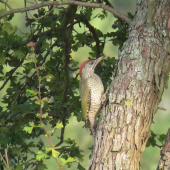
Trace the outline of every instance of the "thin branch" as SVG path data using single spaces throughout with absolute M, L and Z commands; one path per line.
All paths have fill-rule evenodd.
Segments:
M 62 29 L 62 28 L 64 29 L 70 22 L 69 18 L 68 20 L 70 14 L 69 11 L 72 11 L 72 7 L 70 7 L 72 6 L 68 7 L 66 12 L 65 15 L 65 16 L 62 23 L 60 28 L 58 29 Z M 14 100 L 17 101 L 19 99 L 20 95 L 25 88 L 28 84 L 28 82 L 26 82 L 17 95 L 16 99 Z M 48 55 L 50 51 L 48 49 L 47 53 L 46 53 L 44 58 L 40 65 L 41 67 L 44 62 L 45 62 L 46 58 Z M 36 70 L 29 78 L 29 80 L 33 78 L 32 77 L 36 74 Z M 27 38 L 26 42 L 24 42 L 20 44 L 19 45 L 19 46 L 25 44 L 27 41 L 30 42 L 29 38 L 28 40 Z M 40 35 L 47 34 L 48 31 L 50 33 L 52 30 L 53 29 L 46 31 L 46 33 L 43 33 Z M 57 41 L 49 48 L 51 49 L 56 45 Z M 66 90 L 65 89 L 64 95 L 66 94 Z M 59 30 L 55 28 L 54 28 L 54 30 Z M 69 77 L 69 72 L 68 75 Z M 69 19 L 69 23 L 68 21 Z
M 68 67 L 70 60 L 70 42 L 67 32 L 67 27 L 66 27 L 68 24 L 73 22 L 74 21 L 73 14 L 75 14 L 77 10 L 77 7 L 70 5 L 65 12 L 63 22 L 61 24 L 61 28 L 63 28 L 63 33 L 64 49 L 65 63 L 64 63 L 65 79 L 65 86 L 63 94 L 63 101 L 61 102 L 66 103 L 67 103 L 68 99 L 68 95 L 67 95 L 69 87 L 69 65 Z M 63 110 L 63 111 L 65 114 L 67 109 L 65 107 Z M 72 32 L 72 27 L 70 28 L 71 30 Z M 71 13 L 72 15 L 69 14 Z
M 168 110 L 166 108 L 162 107 L 158 107 L 158 109 L 165 111 Z
M 17 98 L 16 96 L 15 101 L 17 101 L 19 99 L 20 95 L 25 88 L 28 84 L 28 80 L 21 89 L 17 95 Z M 36 71 L 28 78 L 29 80 L 33 78 L 32 77 L 36 74 Z
M 51 139 L 49 134 L 45 128 L 42 121 L 42 106 L 41 91 L 41 80 L 39 74 L 38 67 L 37 67 L 35 54 L 33 51 L 34 57 L 34 62 L 37 76 L 38 78 L 39 86 L 38 90 L 39 88 L 39 93 L 38 94 L 40 102 L 40 122 L 43 129 L 48 137 L 49 141 L 51 147 L 53 147 Z
M 11 144 L 8 145 L 7 143 L 7 149 L 5 149 L 5 154 L 7 166 L 8 169 L 9 167 L 9 163 L 8 152 L 8 148 L 9 148 Z
M 7 169 L 9 169 L 9 165 L 8 152 L 8 148 L 9 148 L 11 144 L 8 145 L 7 143 L 7 148 L 5 150 L 5 159 L 3 157 L 0 151 L 0 156 L 5 165 Z M 6 159 L 6 161 L 4 160 Z
M 6 5 L 4 6 L 7 6 L 10 10 L 14 10 L 13 9 L 8 3 L 3 0 L 0 1 Z
M 43 16 L 42 16 L 35 21 L 38 21 L 43 18 L 50 14 L 56 7 L 56 4 L 54 7 Z
M 38 3 L 31 2 L 27 0 L 26 0 L 28 3 L 36 4 Z
M 11 73 L 8 78 L 7 78 L 3 84 L 0 88 L 0 92 L 1 91 L 10 79 L 11 78 L 13 74 L 17 69 L 23 62 L 25 58 L 25 56 L 17 65 L 14 69 L 12 69 Z
M 34 169 L 32 170 L 37 170 L 39 166 L 40 165 L 41 165 L 43 161 L 42 160 L 40 161 L 36 161 L 38 162 Z
M 77 21 L 74 21 L 74 22 L 67 26 L 67 29 L 72 28 L 70 27 L 74 27 L 72 26 L 76 24 L 80 22 Z
M 39 96 L 40 106 L 40 122 L 43 129 L 48 137 L 49 141 L 51 147 L 53 147 L 50 135 L 45 128 L 43 124 L 42 117 L 42 105 L 41 90 L 41 80 L 39 74 L 38 68 L 36 63 L 36 59 L 35 54 L 33 49 L 34 61 L 35 67 L 38 79 L 39 85 L 39 89 L 38 87 L 39 91 L 38 96 Z M 62 166 L 57 159 L 56 157 L 55 159 L 61 169 L 63 170 Z
M 0 156 L 2 160 L 6 167 L 7 167 L 7 164 L 0 151 Z
M 64 126 L 61 130 L 60 139 L 60 141 L 54 146 L 56 147 L 60 146 L 63 142 L 64 141 L 64 137 L 65 125 Z
M 96 42 L 96 56 L 97 54 L 96 58 L 98 58 L 101 54 L 100 45 L 100 41 L 96 33 L 96 32 L 95 28 L 91 25 L 85 17 L 86 16 L 81 16 L 80 18 L 83 23 L 84 21 L 84 23 L 89 30 L 92 34 L 94 39 Z
M 107 5 L 113 8 L 114 8 L 112 4 L 107 0 L 104 0 L 106 4 Z
M 61 5 L 79 5 L 88 7 L 97 8 L 101 8 L 108 11 L 112 13 L 119 18 L 120 18 L 130 24 L 133 21 L 126 16 L 114 9 L 113 8 L 103 4 L 97 3 L 91 3 L 79 1 L 50 1 L 48 2 L 43 2 L 39 4 L 33 6 L 22 8 L 15 9 L 11 9 L 11 10 L 0 14 L 0 18 L 1 18 L 8 15 L 16 13 L 24 12 L 32 10 L 38 9 L 45 6 L 54 5 L 58 6 Z
M 16 44 L 16 47 L 12 49 L 14 49 L 27 44 L 34 39 L 34 41 L 40 37 L 48 34 L 56 30 L 57 32 L 58 28 L 54 27 L 55 28 L 52 28 L 48 30 L 41 33 L 40 34 L 40 29 L 39 32 L 35 35 L 33 35 L 21 43 L 20 42 L 17 46 Z
M 56 45 L 57 41 L 50 47 L 50 50 L 48 50 L 43 59 L 39 66 L 42 66 L 44 62 L 45 62 L 47 57 L 50 52 L 51 49 L 52 51 L 52 48 Z M 17 95 L 17 98 L 16 96 L 15 101 L 17 101 L 19 99 L 20 95 L 25 88 L 28 84 L 28 80 L 21 89 Z M 32 78 L 36 73 L 36 71 L 34 71 L 34 73 L 27 79 L 31 80 Z

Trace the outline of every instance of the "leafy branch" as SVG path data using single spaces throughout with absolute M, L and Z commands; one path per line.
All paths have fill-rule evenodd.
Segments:
M 49 141 L 51 148 L 55 149 L 54 148 L 54 147 L 51 140 L 50 134 L 49 134 L 44 126 L 43 122 L 42 121 L 43 114 L 42 111 L 42 105 L 41 90 L 41 80 L 38 69 L 36 62 L 36 59 L 34 51 L 34 45 L 37 43 L 33 43 L 31 42 L 27 45 L 30 46 L 33 48 L 33 52 L 31 54 L 33 55 L 34 61 L 36 72 L 38 79 L 38 85 L 39 83 L 38 87 L 38 91 L 39 89 L 38 94 L 40 105 L 40 122 L 41 126 L 45 132 L 49 140 Z M 63 170 L 62 166 L 57 159 L 56 157 L 55 159 L 61 169 Z
M 87 7 L 96 8 L 101 8 L 110 12 L 119 18 L 120 18 L 125 21 L 129 24 L 133 21 L 130 19 L 129 18 L 118 11 L 111 7 L 110 6 L 99 3 L 91 3 L 79 1 L 50 1 L 48 2 L 43 2 L 39 4 L 34 5 L 29 7 L 14 9 L 10 9 L 10 11 L 4 12 L 0 14 L 0 18 L 4 17 L 11 14 L 23 12 L 29 11 L 41 8 L 42 7 L 51 5 L 55 5 L 56 7 L 62 5 L 79 5 Z M 7 3 L 5 4 L 9 6 Z
M 42 66 L 43 64 L 46 60 L 46 59 L 50 52 L 50 49 L 51 51 L 56 44 L 58 42 L 56 41 L 50 48 L 45 55 L 42 61 L 39 66 Z M 15 101 L 19 101 L 18 100 L 20 96 L 20 95 L 25 88 L 28 84 L 28 80 L 24 85 L 23 87 L 22 85 L 22 87 L 18 93 L 16 99 L 15 97 Z M 28 78 L 29 80 L 33 78 L 32 77 L 36 74 L 36 72 L 35 70 L 33 74 L 32 72 L 32 75 Z
M 8 77 L 4 82 L 0 88 L 0 92 L 1 91 L 10 79 L 19 66 L 22 64 L 25 58 L 25 56 L 17 65 L 14 69 L 12 69 L 11 73 Z
M 79 20 L 80 17 L 81 22 L 83 22 L 92 34 L 94 39 L 95 39 L 96 43 L 96 58 L 97 58 L 101 55 L 102 51 L 100 45 L 100 41 L 98 37 L 95 29 L 88 21 L 85 17 L 86 16 L 81 16 L 77 19 Z

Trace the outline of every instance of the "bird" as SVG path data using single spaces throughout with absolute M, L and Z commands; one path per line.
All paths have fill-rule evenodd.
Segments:
M 86 125 L 90 127 L 91 132 L 94 134 L 95 130 L 96 121 L 96 117 L 101 107 L 102 103 L 102 97 L 104 94 L 104 87 L 102 82 L 100 78 L 94 71 L 97 65 L 105 56 L 101 56 L 95 60 L 87 60 L 83 62 L 80 66 L 79 74 L 80 76 L 80 81 L 79 90 L 81 102 L 81 106 L 83 115 Z

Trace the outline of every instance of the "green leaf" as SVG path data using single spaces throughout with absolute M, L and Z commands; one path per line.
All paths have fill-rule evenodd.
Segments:
M 43 77 L 45 78 L 47 82 L 50 82 L 55 79 L 54 75 L 50 74 Z
M 8 22 L 6 22 L 2 25 L 4 26 L 4 30 L 8 33 L 8 35 L 12 34 L 15 30 L 16 32 L 16 28 L 15 27 L 11 27 L 13 26 Z
M 52 156 L 55 158 L 57 158 L 60 153 L 57 151 L 53 149 L 52 152 Z
M 50 158 L 48 157 L 50 156 L 45 153 L 41 151 L 39 151 L 36 155 L 36 160 L 41 161 L 39 160 L 46 158 Z
M 41 103 L 40 104 L 40 100 L 36 100 L 35 103 L 35 104 L 40 105 L 41 104 L 42 109 L 44 107 L 44 103 L 41 99 Z
M 47 118 L 48 117 L 48 113 L 47 112 L 44 114 L 42 114 L 42 118 Z
M 16 170 L 22 170 L 23 168 L 23 164 L 19 164 L 15 169 Z
M 43 42 L 41 49 L 44 50 L 49 49 L 49 44 L 47 42 Z
M 29 125 L 33 127 L 34 126 L 35 126 L 34 122 L 29 122 Z
M 12 152 L 15 156 L 15 154 L 19 156 L 22 156 L 22 148 L 16 147 L 16 146 L 12 148 Z
M 7 127 L 0 127 L 0 133 L 2 133 L 6 131 L 7 129 Z
M 14 54 L 14 58 L 15 57 L 19 59 L 23 59 L 25 56 L 25 54 L 20 50 L 15 50 Z
M 2 145 L 6 146 L 6 145 L 9 141 L 9 140 L 8 136 L 4 136 L 6 137 L 1 138 L 0 143 Z
M 63 158 L 60 159 L 63 163 L 64 164 L 72 162 L 76 162 L 76 159 L 75 159 L 71 157 L 70 156 L 67 160 Z
M 26 89 L 26 93 L 31 94 L 31 96 L 33 96 L 37 95 L 37 91 L 29 89 Z
M 78 163 L 77 169 L 80 170 L 85 170 L 85 168 L 80 165 L 82 164 Z
M 159 141 L 162 143 L 165 141 L 166 135 L 164 134 L 162 134 L 158 136 Z
M 8 22 L 9 21 L 14 17 L 14 14 L 10 14 L 8 18 Z
M 62 123 L 57 123 L 55 127 L 55 128 L 60 129 L 64 127 Z
M 45 164 L 41 164 L 39 165 L 37 170 L 41 170 L 48 169 L 46 165 Z
M 0 54 L 0 64 L 5 64 L 5 56 L 3 52 L 1 53 Z
M 78 47 L 77 45 L 73 45 L 72 48 L 72 50 L 76 52 L 79 48 Z
M 31 132 L 32 134 L 32 131 L 33 127 L 24 127 L 24 131 L 25 131 L 30 134 Z

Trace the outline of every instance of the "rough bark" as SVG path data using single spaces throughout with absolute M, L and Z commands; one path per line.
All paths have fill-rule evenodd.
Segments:
M 170 158 L 169 160 L 170 156 L 170 128 L 167 133 L 166 141 L 164 146 L 161 152 L 161 158 L 158 165 L 157 170 L 169 170 L 170 168 Z
M 168 77 L 170 65 L 170 57 L 169 53 L 170 49 L 170 0 L 138 0 L 137 8 L 135 17 L 129 29 L 129 38 L 124 44 L 123 49 L 119 57 L 111 85 L 109 95 L 109 99 L 106 105 L 101 112 L 101 116 L 94 142 L 94 146 L 87 170 L 111 170 L 115 169 L 117 170 L 121 169 L 126 170 L 136 170 L 140 169 L 140 162 L 142 154 L 145 148 L 146 143 L 150 135 L 150 128 L 153 121 L 153 118 L 157 110 L 162 97 L 163 92 L 168 83 Z

